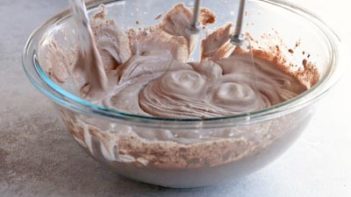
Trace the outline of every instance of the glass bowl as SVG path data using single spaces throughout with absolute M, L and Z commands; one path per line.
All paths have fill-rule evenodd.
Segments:
M 139 181 L 168 187 L 185 188 L 212 185 L 228 180 L 235 180 L 265 166 L 284 152 L 298 137 L 309 122 L 313 114 L 316 102 L 335 82 L 340 72 L 340 63 L 339 40 L 332 30 L 319 19 L 303 9 L 285 2 L 260 0 L 248 0 L 244 30 L 250 33 L 252 39 L 259 41 L 252 47 L 264 50 L 276 50 L 278 45 L 287 62 L 298 69 L 303 67 L 302 63 L 306 58 L 316 66 L 320 73 L 320 81 L 307 91 L 292 99 L 264 110 L 224 117 L 201 119 L 178 119 L 150 117 L 126 113 L 95 104 L 79 97 L 72 86 L 55 83 L 47 71 L 49 64 L 60 68 L 61 63 L 59 56 L 53 63 L 48 57 L 48 48 L 54 39 L 65 50 L 70 50 L 76 39 L 71 12 L 67 10 L 50 19 L 31 35 L 25 47 L 23 55 L 23 67 L 32 84 L 53 102 L 68 130 L 76 141 L 95 159 L 109 166 L 121 175 Z M 95 11 L 100 3 L 104 3 L 109 13 L 109 17 L 115 19 L 123 29 L 148 26 L 156 23 L 155 17 L 164 13 L 179 1 L 171 0 L 167 1 L 159 0 L 139 1 L 135 0 L 121 1 L 110 1 L 91 2 L 88 6 L 90 14 Z M 203 6 L 211 9 L 217 14 L 217 23 L 209 28 L 215 28 L 235 18 L 238 1 L 205 1 Z M 188 0 L 184 4 L 191 6 L 194 1 Z

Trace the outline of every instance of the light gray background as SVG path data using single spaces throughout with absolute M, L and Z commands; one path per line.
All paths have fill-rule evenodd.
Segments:
M 26 78 L 21 67 L 21 51 L 30 32 L 50 16 L 67 6 L 65 0 L 0 0 L 0 197 L 15 196 L 146 196 L 237 196 L 243 197 L 250 196 L 260 197 L 291 196 L 325 197 L 330 196 L 344 197 L 351 196 L 351 122 L 349 112 L 351 108 L 351 77 L 346 75 L 331 93 L 320 103 L 318 112 L 307 129 L 298 141 L 280 158 L 267 167 L 243 179 L 237 184 L 228 184 L 214 187 L 185 190 L 167 189 L 134 182 L 123 178 L 102 167 L 87 155 L 72 139 L 56 115 L 48 100 L 34 89 Z M 351 17 L 347 1 L 340 0 L 330 1 L 296 0 L 321 15 L 337 30 L 346 42 L 351 43 L 347 35 L 351 35 L 350 23 L 346 21 Z

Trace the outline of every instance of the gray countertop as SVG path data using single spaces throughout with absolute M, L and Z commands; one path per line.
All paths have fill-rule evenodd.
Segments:
M 315 197 L 338 196 L 351 196 L 351 128 L 348 114 L 351 110 L 350 77 L 344 77 L 332 92 L 319 103 L 319 108 L 310 125 L 299 139 L 284 155 L 267 167 L 243 179 L 237 184 L 228 183 L 224 185 L 197 189 L 177 190 L 148 185 L 131 181 L 115 174 L 100 165 L 88 156 L 73 140 L 56 115 L 48 100 L 34 89 L 26 78 L 21 67 L 21 51 L 30 32 L 50 16 L 67 5 L 65 0 L 0 0 L 0 7 L 0 118 L 0 197 L 15 196 L 108 196 L 238 196 L 244 197 L 249 196 L 271 197 L 280 196 L 302 196 Z M 344 18 L 351 18 L 340 14 L 345 6 L 340 5 L 336 8 L 340 18 L 336 16 L 327 19 L 342 31 L 341 35 L 350 35 L 350 27 L 339 25 Z M 327 4 L 323 9 L 329 8 Z

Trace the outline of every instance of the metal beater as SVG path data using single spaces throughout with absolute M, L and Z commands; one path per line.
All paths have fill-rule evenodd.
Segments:
M 244 39 L 244 35 L 242 33 L 242 29 L 244 16 L 246 0 L 240 0 L 240 2 L 238 10 L 237 18 L 236 20 L 234 33 L 230 38 L 231 43 L 234 45 L 239 46 L 243 43 Z M 193 11 L 193 19 L 191 24 L 193 33 L 197 33 L 200 31 L 199 22 L 199 15 L 201 3 L 201 0 L 195 0 Z

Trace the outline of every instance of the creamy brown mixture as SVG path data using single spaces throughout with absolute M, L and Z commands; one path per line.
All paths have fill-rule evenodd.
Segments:
M 92 46 L 84 53 L 80 50 L 74 71 L 80 75 L 84 82 L 81 91 L 82 95 L 95 102 L 129 113 L 162 117 L 191 118 L 217 117 L 231 115 L 264 109 L 294 97 L 307 89 L 297 78 L 286 72 L 275 62 L 269 61 L 265 58 L 257 57 L 241 51 L 228 41 L 233 31 L 233 24 L 227 24 L 208 35 L 202 42 L 202 58 L 200 62 L 190 62 L 189 59 L 196 45 L 197 35 L 192 33 L 190 27 L 192 12 L 182 4 L 178 4 L 166 14 L 160 24 L 141 30 L 131 30 L 124 32 L 114 21 L 107 18 L 107 14 L 104 9 L 94 15 L 92 19 Z M 202 9 L 201 16 L 202 26 L 216 21 L 214 14 L 208 9 Z
M 80 88 L 81 95 L 93 102 L 135 114 L 163 117 L 189 118 L 219 117 L 264 109 L 292 98 L 306 90 L 318 81 L 318 72 L 309 65 L 310 71 L 291 73 L 277 55 L 257 50 L 252 51 L 253 57 L 246 51 L 238 49 L 228 41 L 233 31 L 233 25 L 229 23 L 212 32 L 202 41 L 200 62 L 190 62 L 190 57 L 197 43 L 196 35 L 190 32 L 191 10 L 180 3 L 169 11 L 163 18 L 160 24 L 140 30 L 131 29 L 125 32 L 112 20 L 108 19 L 106 12 L 103 8 L 93 16 L 91 21 L 92 29 L 91 39 L 93 43 L 87 53 L 72 51 L 73 56 L 79 56 L 75 62 L 71 54 L 58 49 L 54 41 L 49 47 L 47 59 L 49 59 L 48 72 L 59 83 L 67 83 L 69 67 L 59 69 L 52 64 L 75 65 L 72 71 Z M 132 163 L 138 166 L 153 166 L 159 168 L 196 168 L 226 164 L 263 149 L 290 129 L 294 128 L 291 117 L 285 117 L 255 125 L 221 129 L 175 130 L 142 128 L 126 125 L 106 125 L 99 127 L 95 120 L 80 118 L 70 111 L 62 109 L 64 121 L 76 140 L 96 157 L 103 157 L 106 161 Z M 201 25 L 207 25 L 215 22 L 215 15 L 209 9 L 201 9 Z M 303 118 L 296 119 L 294 125 L 304 122 Z

